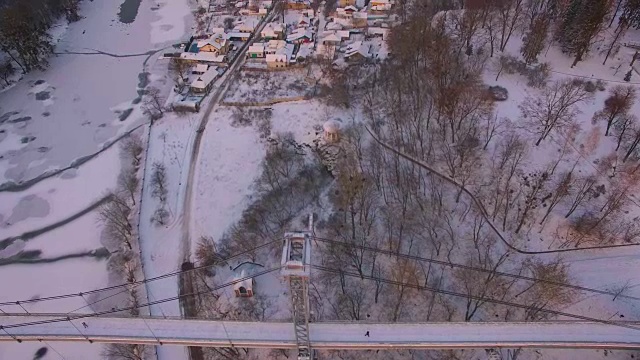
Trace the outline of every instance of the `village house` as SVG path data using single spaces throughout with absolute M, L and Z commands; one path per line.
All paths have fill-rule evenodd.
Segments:
M 324 45 L 339 46 L 342 41 L 342 38 L 335 33 L 337 32 L 332 31 L 328 31 L 323 33 L 323 36 L 320 41 Z
M 343 8 L 347 7 L 348 6 L 356 6 L 356 0 L 339 0 L 338 3 L 338 7 Z
M 232 31 L 232 32 L 227 33 L 227 38 L 231 41 L 248 41 L 251 35 L 251 33 L 243 32 Z
M 265 48 L 263 43 L 256 43 L 251 45 L 250 45 L 247 51 L 247 58 L 252 58 L 250 59 L 259 58 L 264 58 L 265 54 Z
M 352 23 L 354 28 L 363 28 L 367 27 L 368 15 L 366 12 L 356 12 L 353 14 Z
M 215 34 L 207 38 L 193 43 L 190 52 L 209 52 L 221 55 L 224 55 L 228 52 L 229 42 L 225 35 L 221 34 Z
M 272 54 L 276 54 L 279 50 L 284 48 L 287 44 L 284 40 L 269 40 L 264 50 L 264 51 L 266 55 Z
M 376 27 L 368 27 L 367 30 L 367 35 L 370 37 L 379 37 L 383 39 L 384 40 L 387 38 L 389 29 L 388 28 Z
M 195 80 L 191 83 L 189 87 L 192 92 L 198 94 L 205 94 L 209 92 L 215 80 L 218 76 L 217 68 L 212 66 L 203 74 L 195 78 Z
M 258 19 L 252 18 L 251 19 L 247 19 L 240 23 L 236 24 L 232 32 L 248 33 L 252 33 L 255 29 L 256 28 L 258 23 Z
M 282 39 L 284 35 L 285 29 L 284 24 L 282 23 L 270 23 L 265 26 L 265 27 L 261 32 L 261 37 L 266 40 L 278 39 Z
M 309 17 L 303 16 L 302 16 L 295 24 L 297 28 L 306 28 L 310 26 L 311 24 L 311 20 Z
M 268 68 L 279 68 L 286 67 L 290 64 L 290 60 L 294 50 L 295 46 L 292 44 L 287 44 L 283 42 L 279 42 L 272 47 L 268 47 L 268 53 L 265 58 Z
M 369 4 L 370 8 L 370 10 L 375 11 L 390 11 L 394 2 L 393 0 L 371 0 Z
M 310 0 L 287 0 L 287 8 L 289 9 L 296 10 L 300 10 L 309 9 L 310 7 Z
M 193 75 L 202 75 L 208 70 L 209 66 L 210 65 L 204 64 L 197 64 L 192 68 L 191 73 Z
M 268 9 L 264 8 L 260 8 L 259 10 L 258 8 L 257 16 L 261 19 L 267 16 L 268 12 Z
M 215 53 L 209 52 L 200 52 L 196 53 L 188 52 L 184 52 L 180 54 L 180 59 L 190 63 L 215 64 L 213 65 L 225 64 L 226 59 L 225 55 L 219 55 Z
M 371 45 L 364 43 L 361 41 L 357 41 L 347 47 L 345 51 L 345 57 L 344 55 L 346 61 L 352 63 L 356 63 L 364 61 L 371 58 Z
M 295 44 L 310 43 L 313 39 L 313 35 L 312 31 L 309 30 L 304 28 L 297 28 L 299 29 L 295 29 L 292 33 L 287 36 L 287 42 Z
M 336 15 L 338 18 L 345 19 L 349 19 L 353 18 L 355 12 L 356 14 L 357 10 L 358 9 L 354 6 L 348 5 L 350 6 L 348 6 L 344 8 L 337 8 L 336 11 Z

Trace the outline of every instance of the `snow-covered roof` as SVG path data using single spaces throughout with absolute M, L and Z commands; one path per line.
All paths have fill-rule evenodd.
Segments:
M 336 22 L 332 21 L 333 22 L 328 22 L 326 25 L 326 29 L 329 30 L 342 30 L 344 26 Z
M 345 58 L 348 58 L 354 55 L 359 54 L 363 56 L 364 57 L 369 57 L 371 56 L 370 51 L 370 44 L 363 43 L 362 41 L 357 41 L 347 47 L 345 51 Z
M 272 53 L 272 54 L 277 52 L 284 48 L 287 44 L 286 41 L 282 40 L 271 40 L 266 44 L 265 51 L 268 53 Z
M 200 73 L 204 73 L 208 70 L 209 66 L 210 65 L 204 64 L 197 64 L 193 67 L 192 71 L 195 72 Z
M 336 35 L 338 35 L 342 40 L 347 39 L 350 37 L 350 31 L 346 30 L 338 30 L 340 31 L 336 31 Z
M 332 133 L 336 133 L 340 131 L 341 125 L 340 123 L 334 120 L 329 120 L 323 124 L 323 130 L 326 132 Z
M 203 74 L 199 76 L 191 83 L 190 87 L 193 88 L 200 89 L 204 90 L 205 89 L 215 80 L 218 75 L 218 70 L 214 67 L 212 67 L 212 68 L 208 70 Z
M 340 37 L 334 32 L 325 32 L 323 35 L 322 42 L 327 42 L 338 43 L 342 41 L 341 37 Z
M 236 24 L 236 25 L 233 30 L 235 32 L 253 32 L 257 25 L 259 21 L 257 19 L 249 18 L 250 19 L 246 19 L 240 23 Z
M 386 38 L 388 33 L 389 29 L 384 28 L 380 27 L 368 27 L 367 31 L 369 35 L 382 35 L 383 38 Z
M 359 10 L 355 7 L 356 6 L 351 5 L 349 5 L 344 8 L 344 11 L 350 11 L 355 12 Z
M 219 50 L 225 46 L 228 41 L 224 35 L 220 34 L 215 34 L 210 37 L 206 39 L 200 40 L 196 43 L 198 48 L 202 48 L 208 45 L 212 46 L 213 47 L 218 50 Z
M 185 60 L 189 60 L 203 62 L 220 63 L 224 63 L 225 59 L 224 55 L 218 55 L 214 53 L 210 52 L 202 52 L 194 53 L 188 52 L 184 52 L 180 54 L 180 58 Z
M 247 51 L 249 52 L 247 53 L 263 53 L 265 49 L 264 43 L 257 43 L 250 45 Z
M 295 41 L 301 39 L 305 37 L 309 39 L 312 39 L 313 34 L 310 30 L 302 28 L 301 28 L 294 30 L 292 33 L 287 36 L 287 41 Z
M 231 39 L 232 38 L 247 38 L 251 35 L 250 34 L 249 32 L 242 32 L 235 31 L 227 33 L 227 38 Z
M 271 8 L 271 7 L 273 3 L 274 2 L 270 0 L 266 0 L 262 2 L 261 5 L 264 8 Z
M 275 53 L 267 54 L 266 59 L 267 62 L 286 62 L 288 63 L 292 55 L 295 48 L 294 44 L 285 44 L 285 45 L 276 49 Z

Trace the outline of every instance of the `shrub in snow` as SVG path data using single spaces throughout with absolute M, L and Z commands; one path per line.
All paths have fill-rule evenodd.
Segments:
M 499 86 L 490 86 L 489 88 L 489 92 L 493 100 L 500 101 L 504 101 L 508 99 L 508 91 L 506 88 Z
M 151 216 L 151 221 L 157 225 L 166 225 L 168 222 L 169 218 L 169 214 L 167 210 L 163 207 L 159 207 L 154 213 L 152 217 Z

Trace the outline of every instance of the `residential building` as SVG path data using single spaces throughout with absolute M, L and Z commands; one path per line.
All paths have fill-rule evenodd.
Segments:
M 363 28 L 367 27 L 368 14 L 365 12 L 357 12 L 353 13 L 352 23 L 354 28 Z
M 218 76 L 218 72 L 215 67 L 211 67 L 203 74 L 199 76 L 190 84 L 190 88 L 191 92 L 200 94 L 209 92 L 215 80 Z
M 338 45 L 342 42 L 342 38 L 336 34 L 337 33 L 332 31 L 328 31 L 324 33 L 323 32 L 323 36 L 320 41 L 321 41 L 323 45 Z
M 310 0 L 287 0 L 287 7 L 288 9 L 297 10 L 302 10 L 310 8 Z
M 236 24 L 232 32 L 251 33 L 255 30 L 259 21 L 255 18 L 249 18 L 240 23 Z
M 371 37 L 379 37 L 383 39 L 384 40 L 387 38 L 389 29 L 388 28 L 376 27 L 368 27 L 367 30 L 367 34 Z
M 267 45 L 264 50 L 265 54 L 267 55 L 271 54 L 275 54 L 282 49 L 287 45 L 286 41 L 282 40 L 272 40 L 268 41 Z
M 257 43 L 250 45 L 247 51 L 247 58 L 264 58 L 265 54 L 265 48 L 263 43 Z
M 355 12 L 356 14 L 357 10 L 358 9 L 354 6 L 348 5 L 350 6 L 348 6 L 344 8 L 337 8 L 336 11 L 336 16 L 339 18 L 345 19 L 349 19 L 353 18 Z
M 347 47 L 345 51 L 345 58 L 348 62 L 355 63 L 364 61 L 367 59 L 371 58 L 371 45 L 361 41 L 357 41 Z
M 347 7 L 348 6 L 355 6 L 356 4 L 356 0 L 338 0 L 338 7 L 343 8 Z
M 285 29 L 285 27 L 283 23 L 270 23 L 265 26 L 261 33 L 261 37 L 266 40 L 277 39 L 282 39 L 284 35 Z
M 274 43 L 277 47 L 274 52 L 272 46 L 265 58 L 268 68 L 278 68 L 287 67 L 290 63 L 291 59 L 295 46 L 292 44 L 287 44 L 283 42 Z
M 220 55 L 215 53 L 209 52 L 201 52 L 195 53 L 189 52 L 185 52 L 180 54 L 180 58 L 186 61 L 191 63 L 214 64 L 224 64 L 226 60 L 225 55 Z
M 227 34 L 227 38 L 231 41 L 246 41 L 250 38 L 251 34 L 250 32 L 243 32 L 233 31 L 228 33 Z
M 194 47 L 192 44 L 192 52 L 205 52 L 209 52 L 221 55 L 225 55 L 228 51 L 229 45 L 229 41 L 225 35 L 219 34 L 215 34 L 210 37 L 206 39 L 201 40 L 194 44 L 196 48 L 194 51 Z
M 374 11 L 387 11 L 391 10 L 392 6 L 393 6 L 394 2 L 393 0 L 371 0 L 369 4 L 371 10 Z
M 310 30 L 302 28 L 297 28 L 299 29 L 295 29 L 292 33 L 287 36 L 287 42 L 296 44 L 307 43 L 311 42 L 313 39 L 313 34 Z
M 208 70 L 209 66 L 210 65 L 204 64 L 197 64 L 192 68 L 191 73 L 193 75 L 202 75 Z

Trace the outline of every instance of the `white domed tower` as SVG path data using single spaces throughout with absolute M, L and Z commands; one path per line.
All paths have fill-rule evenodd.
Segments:
M 334 120 L 330 120 L 325 122 L 323 126 L 323 131 L 324 131 L 323 135 L 324 139 L 327 143 L 334 143 L 339 141 L 340 137 L 340 123 Z

